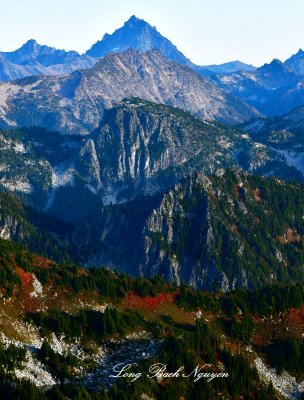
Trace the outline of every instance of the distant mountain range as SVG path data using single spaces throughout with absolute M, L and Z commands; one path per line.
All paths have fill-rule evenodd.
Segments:
M 288 166 L 296 169 L 304 175 L 304 106 L 296 108 L 289 113 L 280 117 L 266 118 L 258 119 L 244 124 L 243 127 L 250 135 L 253 140 L 256 140 L 277 152 Z
M 63 75 L 71 72 L 77 69 L 91 67 L 95 64 L 96 60 L 86 55 L 81 55 L 74 51 L 57 50 L 57 49 L 43 45 L 38 44 L 35 40 L 28 40 L 22 47 L 15 51 L 9 52 L 0 52 L 0 80 L 12 80 L 34 75 Z
M 300 75 L 303 61 L 303 51 L 296 54 L 284 63 L 279 60 L 274 60 L 270 63 L 250 72 L 240 71 L 228 74 L 216 74 L 211 76 L 211 79 L 220 87 L 229 93 L 252 105 L 265 115 L 281 115 L 289 112 L 294 108 L 304 104 L 304 75 Z
M 200 75 L 212 79 L 215 84 L 229 93 L 252 105 L 264 114 L 275 115 L 283 114 L 304 103 L 303 94 L 304 52 L 301 50 L 283 63 L 277 60 L 258 68 L 239 61 L 230 62 L 219 65 L 198 66 L 194 64 L 186 57 L 166 38 L 147 22 L 134 16 L 132 16 L 124 25 L 112 34 L 105 34 L 103 38 L 92 46 L 86 53 L 81 55 L 74 51 L 58 50 L 52 47 L 40 45 L 34 40 L 29 40 L 20 49 L 10 52 L 0 52 L 0 81 L 9 81 L 29 76 L 52 75 L 67 75 L 77 70 L 91 68 L 97 63 L 99 59 L 110 53 L 121 53 L 130 48 L 142 52 L 158 49 L 167 59 L 190 68 Z M 173 101 L 173 105 L 180 106 Z M 83 71 L 77 74 L 82 75 Z
M 24 78 L 20 80 L 0 83 L 0 127 L 18 127 L 41 126 L 49 130 L 56 130 L 63 133 L 84 134 L 96 129 L 105 108 L 124 98 L 132 96 L 159 103 L 171 105 L 191 112 L 208 120 L 217 119 L 224 122 L 233 124 L 242 122 L 258 115 L 257 111 L 240 100 L 233 97 L 217 87 L 213 82 L 200 76 L 190 69 L 167 59 L 157 50 L 150 50 L 145 53 L 129 49 L 121 53 L 111 53 L 103 57 L 93 68 L 76 71 L 67 76 L 53 77 L 45 76 Z
M 268 115 L 279 115 L 287 113 L 296 107 L 304 104 L 303 88 L 304 84 L 304 53 L 301 49 L 294 55 L 284 62 L 275 60 L 258 68 L 240 61 L 233 61 L 218 65 L 197 66 L 178 50 L 176 46 L 158 32 L 157 29 L 142 19 L 132 16 L 123 26 L 111 34 L 105 34 L 102 39 L 94 44 L 86 53 L 81 55 L 74 51 L 57 50 L 51 47 L 39 45 L 35 40 L 29 40 L 20 49 L 10 52 L 0 52 L 0 81 L 8 81 L 30 76 L 53 75 L 67 75 L 77 70 L 92 68 L 100 59 L 109 54 L 120 53 L 130 49 L 145 52 L 156 49 L 167 59 L 190 68 L 200 75 L 212 79 L 216 85 L 227 92 L 253 106 L 262 113 Z M 228 122 L 235 117 L 223 119 Z M 171 103 L 180 107 L 175 101 Z M 129 95 L 139 95 L 134 92 Z M 77 75 L 85 74 L 81 71 Z M 148 99 L 153 101 L 158 99 Z
M 168 59 L 189 67 L 195 70 L 203 76 L 207 76 L 215 72 L 225 73 L 232 72 L 239 70 L 252 71 L 254 67 L 238 61 L 226 63 L 221 65 L 213 65 L 205 67 L 198 66 L 194 64 L 186 57 L 166 38 L 147 22 L 134 16 L 132 16 L 122 27 L 118 29 L 112 34 L 105 34 L 103 38 L 92 46 L 85 54 L 81 55 L 75 51 L 58 50 L 52 47 L 41 45 L 32 39 L 28 41 L 20 48 L 11 52 L 0 52 L 0 80 L 11 80 L 33 75 L 58 75 L 67 74 L 79 69 L 92 67 L 96 63 L 98 59 L 109 53 L 118 52 L 131 48 L 144 52 L 148 50 L 157 49 Z
M 194 66 L 175 46 L 144 21 L 133 17 L 111 35 L 106 35 L 83 56 L 75 52 L 67 52 L 39 45 L 33 39 L 15 52 L 1 54 L 8 71 L 10 66 L 17 65 L 20 73 L 36 68 L 37 75 L 0 83 L 0 156 L 0 184 L 2 191 L 12 191 L 37 211 L 58 218 L 66 223 L 79 223 L 79 232 L 89 239 L 83 244 L 83 253 L 91 253 L 90 233 L 83 221 L 102 207 L 117 206 L 119 211 L 127 209 L 144 197 L 150 214 L 151 197 L 155 196 L 155 208 L 160 207 L 158 196 L 170 196 L 170 190 L 187 177 L 197 174 L 223 176 L 224 169 L 243 170 L 247 172 L 303 182 L 304 176 L 303 106 L 304 102 L 303 78 L 301 74 L 303 51 L 283 63 L 277 59 L 257 69 L 237 61 L 220 66 L 209 66 L 208 78 L 201 76 L 207 68 Z M 113 254 L 106 260 L 99 250 L 95 258 L 81 259 L 86 263 L 107 261 L 115 263 Z M 174 264 L 166 264 L 165 276 L 174 279 Z M 133 261 L 146 268 L 150 263 L 142 257 Z M 80 64 L 82 68 L 61 75 L 67 65 L 70 70 Z M 107 229 L 117 229 L 116 216 Z M 210 284 L 212 274 L 219 274 L 210 264 L 211 275 L 206 287 Z M 106 209 L 107 219 L 111 221 L 111 208 Z M 278 118 L 268 116 L 290 112 Z M 52 70 L 52 76 L 45 76 L 43 72 Z M 197 278 L 195 285 L 205 287 Z M 14 232 L 14 226 L 2 232 Z M 193 270 L 186 280 L 191 283 Z M 100 246 L 111 246 L 102 240 Z M 54 70 L 62 72 L 54 77 Z M 154 274 L 147 269 L 147 275 Z
M 258 135 L 269 133 L 275 133 L 282 136 L 290 136 L 290 134 L 296 134 L 304 137 L 304 106 L 299 106 L 287 114 L 279 117 L 265 118 L 260 118 L 246 123 L 242 126 L 246 131 L 250 132 L 254 132 Z
M 202 67 L 198 67 L 197 70 L 201 75 L 211 76 L 213 73 L 217 73 L 222 74 L 235 72 L 240 71 L 244 71 L 251 72 L 255 70 L 257 68 L 252 65 L 244 63 L 240 61 L 236 60 L 236 61 L 229 62 L 218 65 L 209 65 Z
M 7 64 L 14 63 L 21 69 L 34 66 L 46 69 L 85 62 L 84 68 L 59 76 L 33 76 L 0 83 L 0 128 L 12 132 L 1 135 L 0 181 L 3 188 L 19 193 L 38 208 L 68 219 L 77 219 L 79 210 L 91 211 L 96 205 L 96 197 L 102 205 L 129 201 L 135 196 L 151 194 L 165 189 L 193 170 L 211 173 L 221 168 L 238 166 L 249 172 L 303 181 L 304 165 L 302 140 L 303 114 L 301 106 L 282 118 L 266 118 L 248 103 L 252 104 L 267 114 L 283 113 L 304 102 L 301 70 L 303 51 L 299 52 L 284 63 L 277 60 L 256 69 L 236 61 L 224 66 L 231 71 L 240 67 L 248 70 L 222 74 L 219 66 L 208 66 L 219 72 L 206 79 L 191 68 L 197 68 L 176 49 L 174 45 L 143 20 L 132 17 L 112 35 L 106 35 L 83 56 L 75 52 L 67 52 L 39 45 L 32 39 L 16 52 L 1 53 Z M 248 133 L 217 125 L 215 121 L 236 125 Z M 80 202 L 69 201 L 76 191 Z M 161 49 L 146 50 L 156 45 Z M 140 49 L 129 48 L 129 44 Z M 173 124 L 175 116 L 179 121 Z M 192 113 L 185 116 L 183 112 Z

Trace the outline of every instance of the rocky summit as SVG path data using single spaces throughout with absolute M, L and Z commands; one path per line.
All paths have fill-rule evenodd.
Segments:
M 159 33 L 156 28 L 152 26 L 144 20 L 140 19 L 133 15 L 122 27 L 118 29 L 111 35 L 105 34 L 103 38 L 92 46 L 86 53 L 90 57 L 100 58 L 109 53 L 117 52 L 121 52 L 130 48 L 145 52 L 146 51 L 154 49 L 158 49 L 166 58 L 181 64 L 190 66 L 194 66 L 189 59 L 184 56 L 170 41 Z
M 285 63 L 291 70 L 297 74 L 303 76 L 304 74 L 304 51 L 301 49 L 299 49 L 299 51 L 286 60 Z
M 103 58 L 91 69 L 80 70 L 63 77 L 31 77 L 11 82 L 0 83 L 0 126 L 7 127 L 26 127 L 35 125 L 44 127 L 48 129 L 70 134 L 86 134 L 97 127 L 103 114 L 104 108 L 110 106 L 124 98 L 132 96 L 159 103 L 172 105 L 191 112 L 208 120 L 218 120 L 233 124 L 242 122 L 258 115 L 257 111 L 239 100 L 224 92 L 207 79 L 201 77 L 191 70 L 167 59 L 158 50 L 151 50 L 145 53 L 130 49 L 122 53 L 109 54 Z

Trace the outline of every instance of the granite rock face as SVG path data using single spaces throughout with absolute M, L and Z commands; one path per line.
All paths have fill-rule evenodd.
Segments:
M 40 128 L 30 128 L 0 132 L 0 183 L 3 189 L 16 193 L 38 210 L 53 214 L 66 220 L 74 221 L 91 213 L 95 208 L 103 205 L 127 202 L 140 196 L 146 196 L 165 191 L 181 180 L 185 176 L 194 172 L 203 172 L 209 175 L 221 168 L 241 167 L 246 170 L 267 175 L 283 176 L 292 179 L 303 180 L 301 171 L 288 164 L 281 153 L 271 146 L 239 130 L 215 122 L 205 121 L 177 108 L 149 102 L 136 98 L 128 98 L 109 109 L 105 110 L 98 128 L 87 135 L 65 135 Z
M 77 225 L 73 233 L 72 240 L 82 262 L 89 266 L 107 266 L 130 274 L 149 276 L 160 275 L 166 280 L 179 284 L 183 282 L 199 289 L 229 291 L 238 288 L 260 287 L 277 279 L 297 279 L 304 274 L 300 252 L 297 246 L 303 246 L 299 235 L 292 235 L 293 244 L 286 247 L 282 217 L 285 225 L 303 224 L 300 214 L 294 220 L 288 211 L 291 206 L 295 208 L 299 198 L 303 197 L 301 186 L 287 186 L 293 194 L 284 194 L 286 183 L 248 175 L 236 169 L 228 172 L 220 171 L 209 177 L 201 173 L 190 176 L 163 193 L 139 198 L 127 203 L 107 206 L 96 211 L 92 217 Z M 288 262 L 288 254 L 296 254 L 294 263 L 286 276 L 286 266 Z M 273 200 L 279 195 L 282 202 L 275 205 Z M 291 239 L 291 233 L 297 228 L 289 228 L 288 233 Z M 261 237 L 267 238 L 266 242 L 261 246 Z
M 217 120 L 234 124 L 242 122 L 258 115 L 254 109 L 218 88 L 209 80 L 201 77 L 191 70 L 178 64 L 168 60 L 158 50 L 152 50 L 145 53 L 130 49 L 122 53 L 109 54 L 103 58 L 91 69 L 80 70 L 64 77 L 30 77 L 10 82 L 4 82 L 0 84 L 0 126 L 7 127 L 17 127 L 40 126 L 63 133 L 72 134 L 86 134 L 97 127 L 105 109 L 127 97 L 131 96 L 180 108 L 208 120 Z
M 233 154 L 234 148 L 247 142 L 237 130 L 214 123 L 206 122 L 178 109 L 133 98 L 128 99 L 105 111 L 98 129 L 85 136 L 73 135 L 64 135 L 39 128 L 31 128 L 20 130 L 1 132 L 0 137 L 1 148 L 0 155 L 0 183 L 5 188 L 21 195 L 37 208 L 62 217 L 76 219 L 91 211 L 97 204 L 107 204 L 127 201 L 140 195 L 153 194 L 161 190 L 165 190 L 191 171 L 200 170 L 211 173 L 219 167 L 228 167 L 237 164 Z

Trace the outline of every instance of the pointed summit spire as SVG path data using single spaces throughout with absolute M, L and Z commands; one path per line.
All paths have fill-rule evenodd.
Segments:
M 147 22 L 143 19 L 141 19 L 137 17 L 134 15 L 133 15 L 124 23 L 124 27 L 133 28 L 138 28 L 140 29 L 142 27 L 148 27 L 151 29 L 156 29 L 153 27 Z
M 132 23 L 140 21 L 144 21 L 140 19 L 134 15 L 132 15 L 125 23 L 125 24 Z
M 34 39 L 30 39 L 20 47 L 23 49 L 34 49 L 40 46 L 36 40 Z
M 116 30 L 111 34 L 105 34 L 102 39 L 94 44 L 86 53 L 88 55 L 95 58 L 100 58 L 109 53 L 120 52 L 130 48 L 144 52 L 156 48 L 166 57 L 181 64 L 191 66 L 191 61 L 184 56 L 170 41 L 159 33 L 157 29 L 144 20 L 132 15 L 124 24 L 123 26 Z
M 37 40 L 32 39 L 27 40 L 22 46 L 13 52 L 11 52 L 12 56 L 14 54 L 18 56 L 29 56 L 38 53 L 40 49 L 42 46 L 38 44 Z M 15 61 L 17 60 L 13 60 L 11 61 Z

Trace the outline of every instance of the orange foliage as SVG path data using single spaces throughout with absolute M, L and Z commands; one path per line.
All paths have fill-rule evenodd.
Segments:
M 126 297 L 126 301 L 127 305 L 133 308 L 137 308 L 151 311 L 155 311 L 160 304 L 165 303 L 174 303 L 176 297 L 176 293 L 160 293 L 155 297 L 150 296 L 144 297 L 145 298 L 139 296 L 133 292 L 128 292 L 127 296 Z
M 283 235 L 278 237 L 279 242 L 283 244 L 292 243 L 298 243 L 300 242 L 302 238 L 301 238 L 300 234 L 298 234 L 295 228 L 286 228 L 284 233 Z
M 25 272 L 22 268 L 18 267 L 16 267 L 16 271 L 20 279 L 22 286 L 23 289 L 25 289 L 31 286 L 33 281 L 33 276 L 31 273 L 27 272 Z
M 50 260 L 39 256 L 36 256 L 34 260 L 33 265 L 34 267 L 43 268 L 49 268 L 53 263 L 54 262 Z
M 31 294 L 33 290 L 33 274 L 25 271 L 21 268 L 17 266 L 16 271 L 20 279 L 22 288 L 20 295 L 21 303 L 22 307 L 25 312 L 35 312 L 39 309 L 40 309 L 42 303 L 40 298 L 31 295 Z
M 289 310 L 288 311 L 286 316 L 288 324 L 300 324 L 298 325 L 304 324 L 304 307 L 303 305 L 300 309 L 292 308 Z

